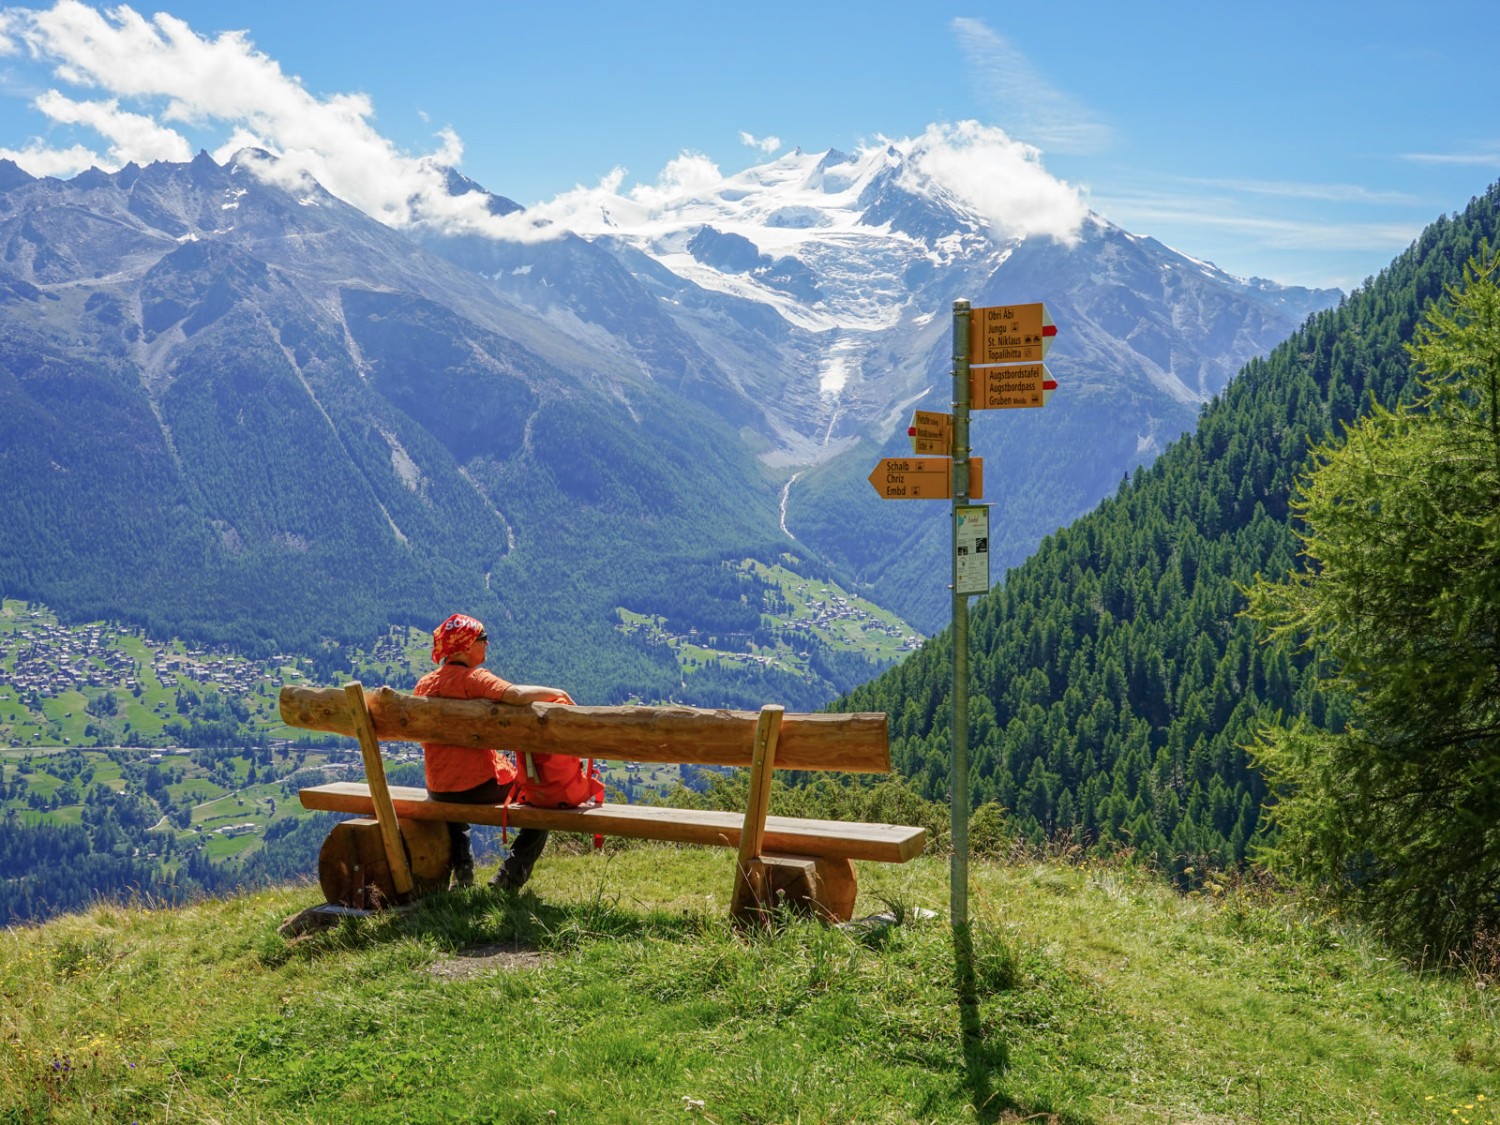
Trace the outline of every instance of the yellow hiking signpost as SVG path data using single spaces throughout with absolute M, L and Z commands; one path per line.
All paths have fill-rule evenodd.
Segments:
M 971 409 L 999 409 L 1040 407 L 1045 406 L 1057 384 L 1044 364 L 1035 364 L 971 368 Z
M 914 456 L 883 458 L 867 477 L 882 499 L 951 499 L 951 581 L 953 622 L 952 755 L 950 774 L 951 842 L 950 913 L 961 977 L 973 981 L 972 948 L 968 917 L 968 823 L 969 819 L 968 710 L 968 598 L 990 589 L 990 506 L 970 502 L 983 497 L 982 459 L 969 454 L 970 410 L 1045 407 L 1057 385 L 1043 361 L 1058 330 L 1042 302 L 974 308 L 964 299 L 953 304 L 953 413 L 916 411 L 908 428 Z M 968 988 L 960 1004 L 976 1002 Z
M 913 453 L 917 455 L 928 454 L 951 458 L 952 453 L 952 414 L 917 410 L 914 414 L 907 432 L 912 441 Z
M 1037 303 L 971 309 L 968 357 L 971 366 L 1016 363 L 1038 363 L 1044 359 L 1056 334 L 1056 327 L 1043 304 Z
M 1058 330 L 1042 302 L 974 308 L 964 299 L 953 304 L 953 413 L 916 412 L 908 429 L 915 457 L 883 459 L 867 478 L 883 499 L 951 499 L 953 646 L 951 801 L 952 867 L 950 885 L 950 915 L 960 957 L 972 952 L 968 918 L 968 819 L 969 815 L 968 714 L 968 598 L 989 590 L 989 506 L 970 503 L 982 497 L 982 459 L 969 455 L 970 410 L 1045 407 L 1057 385 L 1043 361 Z
M 877 463 L 867 479 L 883 499 L 949 499 L 953 496 L 952 460 L 947 457 L 914 457 L 910 458 L 886 458 Z M 970 463 L 971 477 L 970 481 L 971 495 L 982 498 L 983 486 L 983 463 L 981 458 L 971 458 Z

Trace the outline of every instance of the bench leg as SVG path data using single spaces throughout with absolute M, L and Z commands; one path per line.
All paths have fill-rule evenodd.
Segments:
M 451 872 L 451 835 L 447 821 L 411 820 L 400 820 L 400 832 L 405 845 L 416 895 L 448 889 Z
M 399 901 L 379 822 L 374 818 L 357 818 L 336 824 L 320 849 L 318 864 L 319 883 L 328 903 L 360 909 L 381 909 Z M 445 821 L 407 821 L 401 825 L 415 891 L 419 894 L 447 887 L 450 865 L 450 844 Z
M 808 903 L 814 896 L 813 889 L 816 882 L 816 861 L 809 857 L 763 855 L 737 861 L 735 892 L 731 902 L 731 914 L 739 921 L 763 919 L 772 909 L 783 905 L 795 909 Z
M 816 863 L 819 888 L 814 905 L 821 917 L 836 924 L 851 920 L 857 893 L 857 881 L 853 863 L 849 858 L 817 858 Z
M 737 864 L 737 880 L 730 911 L 737 920 L 747 921 L 765 917 L 767 912 L 779 906 L 788 907 L 797 912 L 810 913 L 827 922 L 838 923 L 850 920 L 857 891 L 853 863 L 849 859 L 778 855 L 763 855 Z
M 730 914 L 738 922 L 750 921 L 770 905 L 770 897 L 767 892 L 768 879 L 762 858 L 756 857 L 746 860 L 736 860 L 735 882 L 731 897 Z

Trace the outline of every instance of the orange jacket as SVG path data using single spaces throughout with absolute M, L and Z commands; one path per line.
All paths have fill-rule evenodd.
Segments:
M 435 743 L 423 743 L 425 780 L 428 791 L 455 792 L 466 790 L 493 780 L 502 785 L 512 784 L 517 772 L 510 759 L 496 750 Z M 472 668 L 456 663 L 446 663 L 420 679 L 414 690 L 415 695 L 459 699 L 481 698 L 499 700 L 512 684 L 481 667 Z

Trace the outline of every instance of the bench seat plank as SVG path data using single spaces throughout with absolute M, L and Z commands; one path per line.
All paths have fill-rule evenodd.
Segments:
M 423 788 L 390 786 L 390 793 L 397 817 L 459 821 L 499 826 L 503 822 L 513 829 L 532 827 L 589 834 L 601 834 L 738 848 L 744 823 L 744 813 L 692 810 L 608 803 L 579 809 L 543 809 L 520 805 L 465 805 L 434 801 Z M 901 863 L 919 855 L 925 846 L 925 830 L 919 827 L 769 816 L 765 823 L 764 848 L 771 853 Z M 312 810 L 371 815 L 374 805 L 366 783 L 341 782 L 301 789 L 299 795 L 303 806 Z
M 750 766 L 759 716 L 756 712 L 649 706 L 592 707 L 541 703 L 518 705 L 479 699 L 461 700 L 419 696 L 385 687 L 366 693 L 366 704 L 378 739 L 444 743 L 485 748 L 658 763 L 685 763 L 740 767 Z M 777 769 L 891 773 L 886 714 L 787 713 L 783 717 L 775 760 Z M 355 731 L 349 703 L 342 690 L 285 685 L 279 695 L 280 714 L 287 726 L 353 736 Z

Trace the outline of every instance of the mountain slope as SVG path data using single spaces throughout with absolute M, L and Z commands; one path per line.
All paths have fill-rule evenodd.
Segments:
M 266 158 L 247 152 L 222 169 L 209 159 L 83 175 L 68 183 L 12 177 L 0 200 L 1 277 L 14 295 L 0 314 L 0 588 L 87 618 L 109 616 L 202 637 L 306 649 L 375 635 L 389 622 L 431 625 L 459 605 L 494 620 L 506 662 L 569 680 L 590 697 L 667 696 L 679 683 L 675 663 L 626 638 L 613 615 L 620 570 L 656 571 L 666 559 L 753 548 L 776 537 L 775 510 L 759 469 L 715 416 L 497 296 L 492 288 L 308 184 L 280 187 Z
M 1069 237 L 1034 232 L 985 212 L 924 174 L 925 143 L 909 142 L 859 153 L 796 153 L 652 204 L 612 196 L 594 215 L 572 219 L 583 235 L 544 239 L 537 221 L 515 212 L 489 236 L 424 236 L 423 243 L 488 277 L 499 291 L 546 316 L 560 307 L 605 331 L 640 364 L 737 425 L 761 460 L 784 481 L 784 527 L 801 543 L 851 569 L 872 596 L 930 629 L 942 623 L 943 583 L 912 581 L 912 571 L 945 572 L 946 524 L 918 506 L 881 504 L 864 480 L 877 456 L 910 452 L 903 435 L 913 406 L 946 411 L 951 391 L 951 306 L 960 296 L 981 305 L 1044 299 L 1061 329 L 1049 362 L 1062 387 L 1047 410 L 977 418 L 975 448 L 1008 471 L 1047 480 L 1009 495 L 994 548 L 1003 564 L 1020 562 L 1046 533 L 1092 507 L 1120 478 L 1194 423 L 1198 409 L 1247 361 L 1285 338 L 1308 313 L 1331 304 L 1339 294 L 1246 282 L 1082 212 Z M 625 289 L 600 256 L 612 255 L 641 288 Z
M 976 446 L 1006 478 L 1028 482 L 1005 497 L 995 539 L 1002 560 L 1027 554 L 1045 531 L 1087 507 L 1191 417 L 1225 372 L 1223 352 L 1251 354 L 1288 330 L 1295 307 L 1327 296 L 1242 283 L 1091 218 L 1073 243 L 1004 233 L 953 195 L 905 176 L 914 154 L 894 149 L 864 155 L 788 156 L 635 229 L 616 216 L 599 231 L 536 240 L 535 219 L 500 196 L 486 197 L 494 221 L 531 235 L 507 240 L 391 231 L 252 149 L 220 168 L 211 158 L 83 174 L 65 183 L 0 168 L 0 380 L 0 593 L 43 600 L 74 620 L 108 617 L 259 649 L 321 651 L 396 624 L 430 625 L 458 606 L 495 621 L 502 667 L 566 681 L 592 700 L 698 698 L 670 652 L 626 634 L 618 615 L 705 585 L 685 575 L 751 556 L 830 574 L 933 628 L 943 619 L 946 523 L 932 506 L 882 504 L 863 481 L 876 455 L 898 449 L 909 408 L 946 397 L 951 293 L 998 301 L 1012 276 L 1044 293 L 1064 327 L 1057 369 L 1068 391 L 1032 418 L 979 419 Z M 858 681 L 849 667 L 837 679 L 784 677 L 757 686 L 793 706 L 817 705 Z M 736 612 L 755 592 L 740 588 L 677 607 L 676 635 Z M 480 190 L 455 175 L 453 191 Z
M 1259 721 L 1276 710 L 1333 726 L 1342 720 L 1339 702 L 1319 695 L 1303 672 L 1304 660 L 1255 643 L 1239 589 L 1259 572 L 1276 576 L 1294 565 L 1297 545 L 1287 521 L 1291 484 L 1309 446 L 1377 401 L 1387 404 L 1411 392 L 1411 374 L 1403 348 L 1427 306 L 1461 278 L 1464 263 L 1500 231 L 1499 185 L 1456 216 L 1435 222 L 1404 256 L 1337 309 L 1319 314 L 1267 359 L 1253 362 L 1205 410 L 1198 427 L 1091 513 L 1048 539 L 1034 557 L 1008 574 L 1004 588 L 977 602 L 971 619 L 971 756 L 974 794 L 1012 809 L 1036 838 L 1053 833 L 1136 847 L 1192 882 L 1209 866 L 1239 862 L 1259 828 L 1266 787 L 1245 756 Z M 945 633 L 896 669 L 844 699 L 844 707 L 891 711 L 895 759 L 932 796 L 945 791 L 951 704 L 951 641 Z

